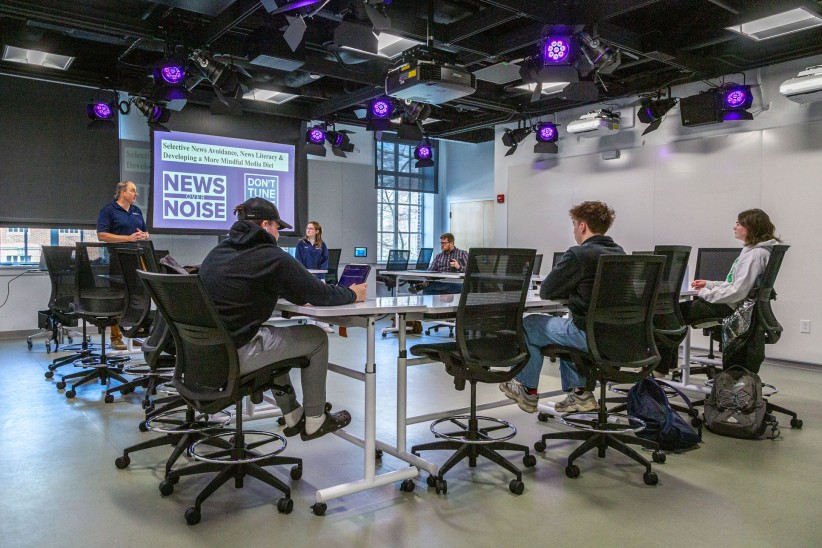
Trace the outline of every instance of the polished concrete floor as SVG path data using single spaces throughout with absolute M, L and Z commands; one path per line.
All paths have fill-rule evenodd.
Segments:
M 305 473 L 300 481 L 292 482 L 294 510 L 289 516 L 276 512 L 277 492 L 251 478 L 240 491 L 227 484 L 204 503 L 201 524 L 189 527 L 182 516 L 209 477 L 182 478 L 172 496 L 160 497 L 158 486 L 168 447 L 133 453 L 130 468 L 118 471 L 113 463 L 124 447 L 154 436 L 136 429 L 142 414 L 138 392 L 104 404 L 100 384 L 82 387 L 71 401 L 42 375 L 51 359 L 40 340 L 30 352 L 22 339 L 0 341 L 0 546 L 269 546 L 533 546 L 578 543 L 587 546 L 628 544 L 634 546 L 818 546 L 822 541 L 821 407 L 822 373 L 817 370 L 764 365 L 761 376 L 781 389 L 773 401 L 796 410 L 804 421 L 803 430 L 792 430 L 783 416 L 780 439 L 751 441 L 719 437 L 707 432 L 699 448 L 680 455 L 669 454 L 666 464 L 653 466 L 661 479 L 655 488 L 643 484 L 641 468 L 613 451 L 603 460 L 590 453 L 578 461 L 583 474 L 575 480 L 564 477 L 564 464 L 575 443 L 559 441 L 537 456 L 537 467 L 524 471 L 525 493 L 517 497 L 507 491 L 510 474 L 484 460 L 473 470 L 463 463 L 448 473 L 448 495 L 437 495 L 420 480 L 414 493 L 401 492 L 396 483 L 331 501 L 324 517 L 311 514 L 316 489 L 362 478 L 362 450 L 332 435 L 311 442 L 289 441 L 287 453 L 304 458 Z M 455 392 L 450 378 L 437 365 L 422 365 L 409 370 L 409 413 L 414 415 L 467 405 L 468 392 Z M 396 339 L 378 339 L 378 436 L 393 441 Z M 330 374 L 328 397 L 337 409 L 346 408 L 353 414 L 352 432 L 362 431 L 362 388 L 358 381 Z M 543 424 L 511 405 L 487 413 L 512 421 L 520 430 L 515 440 L 531 446 L 541 434 L 563 428 L 553 420 Z M 331 335 L 333 361 L 362 364 L 364 330 L 349 329 L 349 338 Z M 433 439 L 425 423 L 409 428 L 409 445 Z M 541 390 L 558 388 L 556 365 L 545 363 Z M 387 455 L 378 464 L 378 471 L 399 470 L 407 465 Z M 480 401 L 500 399 L 496 386 L 482 386 Z M 273 418 L 253 422 L 254 429 L 280 429 Z M 447 455 L 433 453 L 431 458 L 442 463 Z M 287 480 L 287 468 L 274 473 Z

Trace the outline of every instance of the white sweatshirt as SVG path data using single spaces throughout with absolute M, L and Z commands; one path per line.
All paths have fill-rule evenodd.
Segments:
M 731 268 L 727 281 L 707 281 L 705 288 L 699 291 L 698 296 L 708 302 L 713 303 L 724 303 L 733 307 L 738 303 L 745 299 L 750 292 L 760 281 L 770 256 L 772 247 L 779 242 L 775 238 L 752 246 L 745 246 Z

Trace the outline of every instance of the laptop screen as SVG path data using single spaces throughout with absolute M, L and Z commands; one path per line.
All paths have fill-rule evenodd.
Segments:
M 366 264 L 347 264 L 344 268 L 339 278 L 338 285 L 346 287 L 350 287 L 352 285 L 365 283 L 371 270 L 371 266 Z

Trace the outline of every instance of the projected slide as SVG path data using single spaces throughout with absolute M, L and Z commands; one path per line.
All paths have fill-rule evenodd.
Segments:
M 182 132 L 153 132 L 153 173 L 151 189 L 151 228 L 179 232 L 201 232 L 205 230 L 226 233 L 235 220 L 233 208 L 251 197 L 262 197 L 276 204 L 284 221 L 294 225 L 295 209 L 294 146 Z

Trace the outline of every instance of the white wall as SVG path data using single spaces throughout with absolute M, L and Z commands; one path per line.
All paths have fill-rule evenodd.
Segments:
M 681 127 L 678 107 L 672 110 L 657 131 L 641 137 L 644 123 L 606 138 L 580 139 L 568 135 L 560 125 L 559 155 L 537 155 L 521 144 L 516 154 L 505 158 L 507 148 L 501 144 L 502 127 L 496 128 L 494 193 L 506 193 L 507 203 L 496 207 L 496 246 L 532 246 L 548 256 L 573 244 L 567 211 L 572 205 L 588 199 L 604 200 L 616 210 L 617 218 L 610 234 L 628 250 L 649 249 L 658 244 L 684 244 L 693 246 L 690 272 L 694 272 L 695 250 L 700 247 L 730 247 L 742 245 L 731 236 L 738 211 L 757 206 L 768 212 L 786 243 L 792 246 L 786 257 L 776 284 L 779 297 L 773 309 L 786 331 L 778 344 L 765 349 L 770 357 L 822 364 L 822 288 L 815 284 L 822 266 L 822 243 L 817 235 L 822 229 L 822 220 L 816 211 L 822 200 L 822 103 L 799 105 L 778 95 L 778 85 L 804 68 L 822 62 L 822 56 L 800 61 L 766 68 L 747 74 L 747 83 L 762 83 L 754 93 L 755 120 L 689 128 Z M 673 89 L 675 97 L 688 96 L 706 87 L 702 83 Z M 616 148 L 623 152 L 619 160 L 603 161 L 598 153 Z M 585 112 L 580 110 L 558 114 L 558 123 L 565 124 Z M 799 319 L 812 320 L 812 334 L 799 333 Z M 633 99 L 624 101 L 616 110 L 633 111 Z

